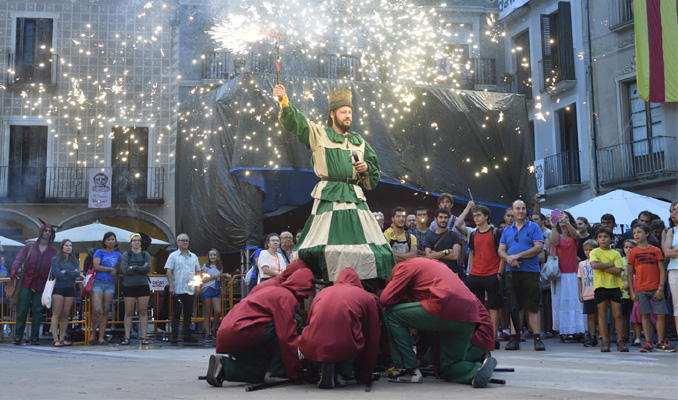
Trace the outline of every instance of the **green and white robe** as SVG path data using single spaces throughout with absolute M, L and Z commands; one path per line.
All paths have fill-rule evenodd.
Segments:
M 309 121 L 292 104 L 281 109 L 280 121 L 285 129 L 297 136 L 298 140 L 312 151 L 312 163 L 316 175 L 321 178 L 359 179 L 359 183 L 354 185 L 345 182 L 320 180 L 310 195 L 315 199 L 312 211 L 305 225 L 296 249 L 296 256 L 305 261 L 315 274 L 334 282 L 345 267 L 353 267 L 361 279 L 381 278 L 390 280 L 392 267 L 396 264 L 394 255 L 383 234 L 375 218 L 368 208 L 363 189 L 371 190 L 378 184 L 381 175 L 377 158 L 373 149 L 358 133 L 350 132 L 344 135 L 338 133 L 331 127 L 320 125 Z M 368 164 L 368 171 L 362 179 L 352 165 L 352 151 L 356 151 L 360 159 Z

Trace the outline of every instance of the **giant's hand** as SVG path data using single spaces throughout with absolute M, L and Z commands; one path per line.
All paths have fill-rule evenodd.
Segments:
M 286 95 L 285 87 L 282 85 L 276 85 L 273 90 L 273 95 L 281 99 Z
M 352 163 L 358 173 L 366 173 L 368 170 L 368 165 L 363 161 L 358 161 Z

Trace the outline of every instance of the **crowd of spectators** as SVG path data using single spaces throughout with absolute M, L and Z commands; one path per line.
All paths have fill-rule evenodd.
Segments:
M 603 214 L 597 222 L 562 211 L 548 217 L 541 213 L 537 194 L 533 212 L 529 216 L 524 201 L 518 200 L 505 210 L 502 220 L 493 222 L 490 209 L 470 201 L 458 216 L 453 214 L 454 196 L 444 193 L 439 196 L 438 208 L 432 213 L 421 205 L 410 211 L 399 206 L 392 210 L 388 226 L 382 212 L 373 213 L 399 263 L 417 257 L 439 260 L 462 279 L 488 310 L 496 334 L 495 349 L 501 348 L 500 341 L 507 341 L 505 350 L 518 350 L 526 338 L 532 338 L 537 351 L 546 350 L 542 339 L 558 335 L 563 342 L 582 343 L 588 347 L 600 346 L 602 352 L 610 351 L 610 343 L 616 343 L 618 351 L 627 352 L 630 346 L 640 347 L 640 351 L 675 351 L 668 341 L 675 338 L 678 313 L 678 201 L 671 204 L 668 225 L 651 212 L 641 210 L 629 230 L 615 234 L 616 222 L 613 214 Z M 149 289 L 150 255 L 140 248 L 140 234 L 131 236 L 129 249 L 121 255 L 114 233 L 107 233 L 91 261 L 96 275 L 91 295 L 92 309 L 90 344 L 104 344 L 110 306 L 119 275 L 125 308 L 123 345 L 129 344 L 133 317 L 137 306 L 140 344 L 147 344 Z M 55 347 L 72 345 L 66 336 L 68 320 L 75 295 L 74 284 L 82 275 L 70 241 L 64 240 L 57 250 L 52 245 L 55 229 L 47 224 L 41 231 L 41 240 L 22 249 L 9 272 L 0 262 L 0 274 L 12 275 L 21 264 L 40 271 L 40 263 L 51 264 L 46 273 L 35 273 L 36 278 L 25 282 L 18 299 L 18 317 L 14 343 L 21 344 L 25 319 L 29 308 L 38 327 L 41 314 L 39 296 L 50 272 L 56 281 L 53 293 L 51 330 Z M 221 316 L 221 284 L 231 276 L 225 273 L 217 249 L 210 250 L 205 264 L 201 266 L 196 255 L 190 251 L 188 234 L 177 236 L 178 249 L 170 254 L 165 265 L 173 309 L 169 341 L 175 344 L 183 330 L 183 342 L 195 343 L 191 322 L 196 295 L 202 300 L 205 341 L 214 341 Z M 301 231 L 268 234 L 262 247 L 254 253 L 253 262 L 256 268 L 256 284 L 282 274 L 294 256 L 294 248 Z M 546 276 L 543 271 L 549 258 L 555 259 L 560 273 L 558 277 Z M 33 327 L 29 343 L 39 344 L 37 328 Z M 673 309 L 674 319 L 664 317 Z M 202 284 L 194 284 L 196 275 Z M 466 218 L 474 222 L 467 227 Z M 48 253 L 49 263 L 42 256 Z M 178 327 L 183 314 L 183 326 Z

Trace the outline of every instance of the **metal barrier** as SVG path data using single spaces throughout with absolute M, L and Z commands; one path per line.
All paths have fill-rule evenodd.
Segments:
M 241 280 L 240 290 L 241 288 L 241 299 L 247 296 L 247 291 L 245 279 L 246 274 L 239 274 L 232 276 L 229 282 L 229 310 L 233 308 L 234 304 L 234 283 L 237 278 Z M 223 312 L 223 306 L 222 309 Z M 223 319 L 223 314 L 222 317 Z
M 80 297 L 81 289 L 79 281 L 76 285 L 76 298 L 68 325 L 82 324 L 84 332 L 84 341 L 74 342 L 76 344 L 87 344 L 92 336 L 92 311 L 91 296 Z M 235 302 L 245 297 L 247 293 L 245 282 L 245 274 L 236 274 L 228 282 L 227 286 L 222 279 L 221 291 L 221 314 L 215 324 L 219 323 L 229 310 L 233 308 Z M 162 291 L 153 291 L 146 312 L 150 313 L 148 322 L 149 326 L 147 334 L 154 337 L 164 334 L 157 325 L 164 324 L 171 324 L 171 318 L 173 310 L 173 303 L 170 298 L 166 300 L 169 302 L 167 318 L 162 320 L 155 317 Z M 116 295 L 113 299 L 107 326 L 124 325 L 124 313 L 122 313 L 120 304 L 124 304 L 120 291 L 120 284 L 118 284 Z M 10 306 L 8 301 L 4 300 L 4 290 L 0 298 L 0 325 L 11 325 L 13 328 L 16 324 L 16 306 Z M 191 322 L 196 323 L 202 323 L 204 319 L 202 303 L 199 288 L 197 288 Z M 0 341 L 11 340 L 15 332 L 12 328 L 12 337 L 4 337 L 4 329 L 0 329 Z M 49 324 L 51 320 L 51 309 L 47 309 L 47 313 L 42 323 Z M 141 310 L 138 310 L 132 320 L 132 324 L 139 324 L 138 314 Z M 9 282 L 11 278 L 0 278 L 0 286 Z M 163 278 L 167 275 L 150 275 L 154 278 Z M 240 298 L 236 299 L 235 292 L 239 289 Z M 31 324 L 30 313 L 27 319 L 27 325 Z M 169 333 L 170 327 L 166 326 L 164 331 Z
M 4 289 L 4 285 L 10 282 L 10 278 L 0 278 L 0 287 L 3 291 L 0 295 L 0 329 L 0 342 L 13 339 L 15 332 L 17 305 L 9 305 L 9 300 L 5 298 Z M 69 317 L 68 324 L 70 326 L 82 324 L 85 330 L 85 336 L 87 333 L 86 320 L 83 316 L 84 312 L 78 313 L 78 297 L 76 297 L 71 309 L 71 316 Z M 41 324 L 50 324 L 52 316 L 52 311 L 50 307 L 46 312 Z M 11 336 L 7 337 L 5 336 L 5 325 L 12 326 Z M 29 310 L 26 323 L 27 327 L 32 325 L 31 318 L 31 311 Z M 74 344 L 84 344 L 87 339 L 84 341 L 75 341 Z M 76 293 L 79 293 L 78 289 L 79 283 L 75 284 Z M 81 301 L 80 307 L 82 309 L 84 301 Z

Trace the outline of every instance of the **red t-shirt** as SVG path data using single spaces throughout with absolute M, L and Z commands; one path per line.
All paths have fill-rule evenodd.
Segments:
M 559 234 L 558 237 L 558 246 L 553 248 L 557 249 L 555 253 L 559 258 L 559 268 L 562 273 L 577 273 L 578 269 L 577 252 L 577 242 L 572 236 L 565 239 Z
M 499 266 L 501 260 L 496 250 L 493 234 L 493 229 L 489 229 L 485 232 L 475 231 L 472 248 L 474 252 L 473 265 L 470 274 L 477 276 L 487 276 L 497 274 Z
M 627 257 L 627 263 L 633 265 L 635 278 L 635 289 L 637 292 L 654 290 L 658 288 L 660 283 L 660 274 L 658 261 L 663 261 L 664 257 L 660 249 L 650 244 L 648 248 L 642 249 L 638 245 L 630 251 Z

